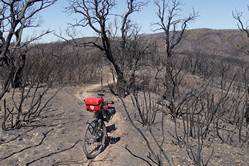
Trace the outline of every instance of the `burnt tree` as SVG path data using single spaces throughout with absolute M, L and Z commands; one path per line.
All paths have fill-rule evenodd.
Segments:
M 143 6 L 146 5 L 146 2 L 131 0 L 126 0 L 126 12 L 123 14 L 117 14 L 111 13 L 116 5 L 115 0 L 96 0 L 92 1 L 84 0 L 69 0 L 69 7 L 66 8 L 67 11 L 72 14 L 72 13 L 80 15 L 81 19 L 72 24 L 73 27 L 90 27 L 98 35 L 100 40 L 84 43 L 84 45 L 89 45 L 93 46 L 97 48 L 103 52 L 105 57 L 109 60 L 113 67 L 116 73 L 117 77 L 117 90 L 119 95 L 125 96 L 127 92 L 127 81 L 124 75 L 124 70 L 123 72 L 120 62 L 119 58 L 123 55 L 115 56 L 114 51 L 115 43 L 118 37 L 116 36 L 114 37 L 109 26 L 110 24 L 109 20 L 115 17 L 121 18 L 120 21 L 121 26 L 119 30 L 121 35 L 121 45 L 119 45 L 123 51 L 126 46 L 127 40 L 129 35 L 128 31 L 132 28 L 130 23 L 131 21 L 129 18 L 132 13 L 140 11 Z
M 173 61 L 173 57 L 176 53 L 176 49 L 177 47 L 184 37 L 187 26 L 190 22 L 195 20 L 197 18 L 198 14 L 193 8 L 193 10 L 190 14 L 185 17 L 180 18 L 180 14 L 181 16 L 183 10 L 182 5 L 180 0 L 164 0 L 160 1 L 156 0 L 154 2 L 158 9 L 156 14 L 158 18 L 158 22 L 153 23 L 158 28 L 154 30 L 157 31 L 162 31 L 163 34 L 162 37 L 165 43 L 165 54 L 163 53 L 165 55 L 163 59 L 161 62 L 162 67 L 158 67 L 161 71 L 159 72 L 165 72 L 166 74 L 164 78 L 163 78 L 166 82 L 165 86 L 167 87 L 166 92 L 162 95 L 167 96 L 167 100 L 175 100 L 176 96 L 175 94 L 177 90 L 177 82 L 176 78 L 179 73 L 175 70 L 174 71 L 175 65 Z
M 11 84 L 13 88 L 20 87 L 22 83 L 22 71 L 25 65 L 27 45 L 31 42 L 50 32 L 46 31 L 40 35 L 34 36 L 24 42 L 22 39 L 24 30 L 31 27 L 38 27 L 40 23 L 39 20 L 36 20 L 38 13 L 42 10 L 54 4 L 58 0 L 28 0 L 24 1 L 16 0 L 1 0 L 0 3 L 0 61 L 3 65 L 0 67 L 6 67 L 8 75 L 4 79 L 4 83 L 2 92 L 0 94 L 0 98 L 1 100 Z

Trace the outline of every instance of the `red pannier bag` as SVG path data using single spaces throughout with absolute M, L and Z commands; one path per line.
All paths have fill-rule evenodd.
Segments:
M 87 98 L 83 101 L 85 101 L 87 111 L 98 111 L 100 110 L 102 106 L 103 98 Z

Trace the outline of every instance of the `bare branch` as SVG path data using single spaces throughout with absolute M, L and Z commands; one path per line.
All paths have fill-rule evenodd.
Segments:
M 161 1 L 155 1 L 155 3 L 158 8 L 157 17 L 158 15 L 159 21 L 153 24 L 160 27 L 155 31 L 161 30 L 164 32 L 164 36 L 166 48 L 167 57 L 171 57 L 174 53 L 173 52 L 174 48 L 179 44 L 183 37 L 188 24 L 189 23 L 194 20 L 198 17 L 198 13 L 193 9 L 192 13 L 189 14 L 188 17 L 184 18 L 178 18 L 179 14 L 182 10 L 180 0 L 174 0 L 168 1 L 165 0 Z
M 237 26 L 240 30 L 241 31 L 246 33 L 247 35 L 248 38 L 249 36 L 249 32 L 248 25 L 244 25 L 244 24 L 241 17 L 242 17 L 242 12 L 238 12 L 236 9 L 233 13 L 232 11 L 233 18 L 238 21 Z

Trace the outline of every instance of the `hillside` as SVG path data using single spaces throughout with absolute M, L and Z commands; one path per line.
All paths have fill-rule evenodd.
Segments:
M 113 84 L 114 79 L 108 63 L 102 62 L 99 51 L 90 47 L 74 47 L 68 43 L 64 42 L 49 43 L 34 46 L 32 51 L 36 51 L 35 47 L 42 47 L 41 61 L 51 61 L 55 59 L 56 69 L 52 68 L 52 79 L 59 77 L 60 81 L 66 80 L 64 86 L 37 118 L 18 129 L 8 131 L 0 130 L 0 165 L 9 166 L 22 165 L 41 166 L 45 165 L 57 166 L 61 165 L 76 166 L 125 166 L 156 165 L 156 160 L 162 157 L 163 165 L 205 165 L 205 161 L 212 166 L 220 165 L 229 166 L 239 165 L 244 166 L 249 165 L 249 159 L 248 155 L 249 149 L 249 128 L 244 119 L 244 112 L 247 107 L 248 94 L 247 89 L 249 75 L 247 63 L 243 66 L 238 63 L 236 67 L 223 59 L 233 59 L 247 60 L 246 52 L 248 39 L 243 33 L 235 30 L 221 30 L 200 29 L 187 31 L 182 43 L 178 46 L 176 51 L 179 56 L 191 56 L 201 54 L 202 61 L 198 59 L 191 59 L 194 65 L 189 67 L 190 61 L 186 61 L 186 67 L 181 70 L 175 65 L 171 71 L 170 75 L 166 75 L 163 69 L 165 64 L 155 63 L 162 66 L 156 66 L 149 61 L 135 72 L 138 84 L 132 93 L 122 100 L 113 94 L 110 89 Z M 108 135 L 107 145 L 103 152 L 95 158 L 90 160 L 85 157 L 81 146 L 84 127 L 88 120 L 92 117 L 92 113 L 87 111 L 83 100 L 87 97 L 94 97 L 101 88 L 106 90 L 105 99 L 114 101 L 117 112 L 108 124 L 106 123 Z M 162 33 L 143 35 L 144 40 L 159 44 L 162 55 L 164 50 Z M 22 97 L 21 90 L 17 88 L 15 91 L 11 90 L 6 94 L 5 99 L 11 101 L 15 96 Z M 44 97 L 49 99 L 60 87 L 60 83 L 52 85 Z M 1 106 L 0 113 L 0 123 L 4 118 L 4 111 L 9 111 L 12 117 L 11 106 L 3 109 L 4 101 L 0 101 Z M 80 38 L 77 42 L 96 40 L 96 38 Z M 35 90 L 45 88 L 44 83 L 36 88 L 30 89 Z M 112 138 L 118 138 L 116 143 L 110 144 Z M 32 100 L 32 93 L 26 96 L 28 100 Z M 218 60 L 213 62 L 213 57 L 222 57 Z M 41 63 L 42 70 L 49 67 Z M 174 97 L 172 92 L 170 88 L 175 88 Z M 28 107 L 28 104 L 24 103 L 23 108 Z M 51 78 L 44 78 L 43 83 Z
M 115 101 L 115 105 L 117 112 L 109 123 L 106 123 L 109 137 L 121 139 L 113 144 L 108 144 L 105 150 L 94 159 L 88 160 L 85 156 L 82 149 L 82 136 L 85 123 L 92 117 L 91 113 L 86 111 L 83 99 L 90 96 L 94 96 L 102 86 L 98 83 L 84 85 L 80 87 L 76 86 L 70 86 L 64 87 L 54 99 L 52 108 L 42 114 L 40 118 L 29 126 L 20 130 L 6 131 L 0 131 L 0 157 L 1 165 L 6 166 L 24 165 L 31 166 L 57 166 L 61 165 L 74 166 L 128 166 L 139 166 L 148 165 L 141 158 L 145 159 L 149 156 L 148 149 L 141 136 L 130 124 L 125 114 L 124 109 L 120 100 L 107 91 L 106 95 L 106 99 Z M 221 144 L 217 142 L 211 145 L 205 145 L 202 154 L 207 157 L 212 153 L 210 149 L 214 150 L 210 164 L 211 166 L 222 165 L 231 166 L 238 165 L 245 166 L 249 164 L 249 160 L 246 148 L 233 147 L 225 144 Z M 174 132 L 174 121 L 168 116 L 166 122 L 167 127 L 164 131 L 167 133 L 165 142 L 167 155 L 175 165 L 193 165 L 193 163 L 187 156 L 187 151 L 183 148 L 178 147 L 171 141 L 171 137 L 169 133 Z M 48 95 L 58 89 L 53 88 Z M 134 116 L 133 110 L 130 110 L 131 115 Z M 156 144 L 151 147 L 156 149 Z M 145 129 L 144 133 L 148 133 L 149 132 Z M 159 124 L 154 124 L 159 128 Z M 156 134 L 160 135 L 160 132 L 156 132 Z M 190 141 L 196 141 L 194 139 Z
M 249 40 L 246 35 L 246 34 L 238 30 L 224 30 L 202 29 L 194 29 L 192 30 L 187 30 L 182 41 L 180 43 L 178 47 L 177 47 L 179 52 L 183 53 L 183 54 L 187 52 L 189 53 L 197 51 L 200 51 L 206 54 L 209 54 L 225 56 L 230 56 L 243 57 L 247 55 L 240 51 L 243 49 L 245 51 L 249 49 Z M 147 38 L 160 44 L 161 51 L 165 48 L 163 38 L 163 33 L 158 33 L 156 34 L 145 35 L 145 38 Z
M 203 29 L 195 29 L 191 30 L 187 30 L 184 37 L 180 43 L 177 48 L 177 52 L 185 54 L 193 52 L 200 51 L 205 54 L 224 56 L 228 56 L 241 58 L 245 58 L 249 49 L 249 40 L 245 33 L 238 30 L 225 30 Z M 146 34 L 142 35 L 145 40 L 155 43 L 158 45 L 160 51 L 163 52 L 165 51 L 165 44 L 163 37 L 163 33 L 157 33 L 153 34 Z M 83 43 L 83 42 L 87 43 L 98 40 L 94 37 L 87 37 L 85 38 L 81 38 L 73 40 L 72 42 L 79 43 Z M 47 46 L 54 47 L 61 44 L 65 45 L 67 49 L 71 47 L 68 43 L 71 41 L 67 43 L 63 42 L 58 42 L 43 44 L 43 46 Z M 79 50 L 84 50 L 84 52 L 90 52 L 94 49 L 91 47 L 83 47 Z

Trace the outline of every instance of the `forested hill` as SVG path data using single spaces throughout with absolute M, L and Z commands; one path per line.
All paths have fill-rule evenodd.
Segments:
M 184 37 L 177 47 L 176 46 L 176 51 L 182 54 L 194 54 L 198 53 L 210 55 L 227 56 L 235 58 L 241 58 L 239 59 L 249 60 L 249 52 L 248 54 L 249 46 L 249 37 L 247 37 L 245 33 L 238 30 L 224 30 L 202 29 L 194 29 L 192 30 L 187 30 L 184 35 Z M 165 51 L 165 42 L 163 37 L 164 33 L 156 33 L 152 34 L 144 34 L 143 36 L 145 39 L 155 43 L 158 45 L 160 51 L 163 52 Z M 62 43 L 64 48 L 72 47 L 66 43 L 68 42 L 54 42 L 56 43 L 43 44 L 43 46 L 48 47 L 52 47 L 56 49 L 56 47 L 60 47 Z M 87 37 L 85 38 L 80 38 L 73 41 L 77 43 L 96 41 L 96 37 Z M 92 53 L 93 47 L 88 48 L 84 47 L 81 47 L 80 50 L 84 49 L 84 52 Z M 60 51 L 62 50 L 57 50 Z M 95 50 L 96 53 L 96 49 Z
M 249 53 L 247 53 L 247 50 L 249 50 L 249 39 L 244 32 L 242 32 L 239 30 L 223 30 L 203 29 L 196 29 L 192 30 L 187 30 L 183 39 L 180 43 L 177 48 L 178 51 L 184 54 L 188 53 L 199 52 L 211 55 L 231 56 L 246 59 L 248 55 L 249 57 Z M 160 41 L 162 49 L 163 49 L 164 45 L 163 33 L 156 33 L 158 34 L 154 34 L 148 35 L 149 38 L 156 41 Z

